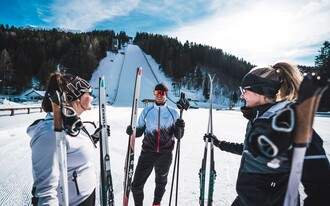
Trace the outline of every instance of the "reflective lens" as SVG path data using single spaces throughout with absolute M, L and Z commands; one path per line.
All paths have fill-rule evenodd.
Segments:
M 154 90 L 154 95 L 160 95 L 165 96 L 166 95 L 166 91 L 158 90 Z
M 92 93 L 92 91 L 93 91 L 91 87 L 90 88 L 82 89 L 79 91 L 86 93 Z
M 243 87 L 240 86 L 239 88 L 242 96 L 243 95 L 244 95 L 246 91 Z
M 253 92 L 253 89 L 251 88 L 262 86 L 264 85 L 255 85 L 253 86 L 246 86 L 244 87 L 240 86 L 239 88 L 241 92 L 241 95 L 244 95 L 246 92 L 248 90 Z

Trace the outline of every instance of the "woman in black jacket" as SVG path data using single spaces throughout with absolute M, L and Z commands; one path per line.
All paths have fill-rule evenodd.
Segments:
M 232 143 L 218 140 L 215 136 L 205 135 L 213 139 L 214 145 L 224 151 L 230 152 L 235 154 L 242 155 L 236 186 L 236 190 L 238 195 L 232 204 L 234 206 L 283 206 L 290 171 L 292 152 L 291 146 L 293 136 L 292 132 L 294 125 L 294 110 L 289 108 L 298 95 L 298 90 L 302 77 L 297 67 L 286 62 L 278 62 L 274 66 L 262 67 L 255 67 L 243 78 L 241 88 L 241 98 L 246 99 L 246 106 L 241 108 L 244 117 L 249 120 L 246 130 L 245 140 L 243 144 Z M 330 179 L 330 166 L 323 147 L 323 141 L 313 130 L 313 138 L 307 150 L 304 163 L 302 181 L 307 196 L 304 201 L 304 205 L 329 205 Z M 274 149 L 269 156 L 259 150 L 258 144 L 263 144 L 262 140 L 264 143 L 275 142 Z M 274 155 L 281 163 L 275 164 L 271 160 Z

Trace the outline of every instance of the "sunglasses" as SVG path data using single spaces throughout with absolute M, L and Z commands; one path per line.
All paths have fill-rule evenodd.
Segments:
M 244 87 L 240 86 L 239 88 L 242 96 L 243 95 L 245 94 L 248 87 Z
M 164 96 L 168 93 L 166 91 L 158 90 L 154 90 L 154 95 L 159 95 Z
M 258 85 L 248 86 L 242 87 L 241 85 L 239 88 L 242 96 L 243 95 L 245 94 L 247 90 L 254 92 L 253 88 L 262 86 L 266 86 L 270 84 L 256 84 Z

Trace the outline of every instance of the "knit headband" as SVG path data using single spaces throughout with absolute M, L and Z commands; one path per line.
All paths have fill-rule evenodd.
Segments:
M 249 73 L 242 79 L 241 85 L 244 89 L 266 96 L 266 97 L 275 98 L 277 93 L 281 86 L 281 82 L 280 82 L 265 78 L 262 78 L 256 75 Z

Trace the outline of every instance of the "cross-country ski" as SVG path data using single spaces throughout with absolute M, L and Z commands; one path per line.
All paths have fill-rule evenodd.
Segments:
M 128 143 L 127 152 L 126 156 L 124 172 L 125 172 L 124 179 L 124 188 L 123 205 L 126 206 L 128 205 L 129 197 L 131 188 L 132 180 L 134 169 L 134 159 L 135 141 L 135 137 L 136 129 L 138 114 L 138 104 L 140 92 L 140 88 L 142 72 L 142 67 L 138 67 L 136 71 L 136 75 L 135 82 L 133 98 L 130 124 L 131 128 L 132 126 L 133 134 L 129 136 Z
M 109 149 L 107 126 L 107 119 L 105 93 L 105 78 L 100 76 L 99 83 L 99 127 L 102 128 L 99 141 L 100 145 L 100 176 L 101 174 L 100 181 L 100 204 L 103 206 L 114 206 L 114 191 L 112 183 L 111 166 L 110 158 Z
M 207 198 L 207 205 L 210 206 L 213 204 L 214 180 L 215 182 L 216 175 L 215 166 L 214 155 L 214 151 L 213 140 L 208 137 L 213 135 L 213 120 L 212 116 L 213 104 L 212 100 L 213 94 L 213 81 L 215 76 L 213 75 L 212 77 L 209 73 L 210 90 L 210 94 L 209 102 L 210 100 L 209 112 L 209 116 L 208 123 L 207 132 L 204 137 L 205 145 L 204 149 L 204 153 L 202 161 L 202 165 L 199 172 L 200 184 L 200 191 L 199 202 L 200 206 L 204 206 L 205 202 L 205 196 L 206 194 L 205 190 L 206 178 L 206 172 L 207 160 L 208 154 L 210 159 L 209 166 L 209 180 Z M 209 155 L 208 153 L 208 146 L 210 142 L 210 153 Z

